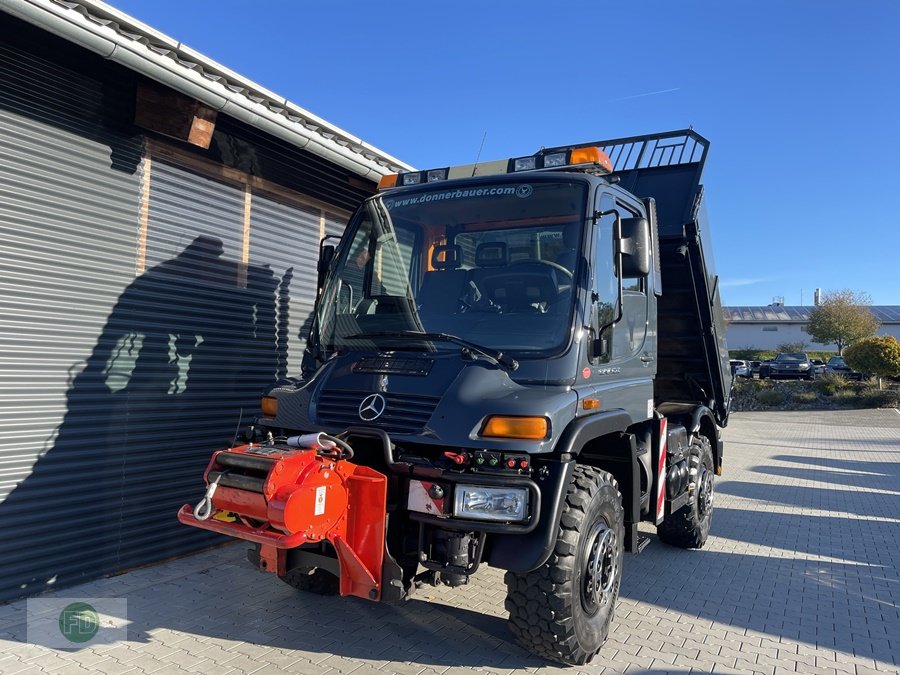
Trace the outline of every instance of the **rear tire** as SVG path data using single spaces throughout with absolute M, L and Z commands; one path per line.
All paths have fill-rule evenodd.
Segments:
M 509 627 L 522 646 L 540 657 L 572 665 L 582 665 L 591 659 L 605 643 L 613 619 L 621 581 L 624 535 L 624 511 L 616 480 L 607 472 L 588 466 L 577 466 L 569 487 L 562 513 L 555 547 L 548 561 L 536 570 L 523 574 L 507 572 L 505 576 L 508 592 L 505 605 L 510 614 Z
M 690 479 L 691 500 L 676 512 L 668 516 L 657 528 L 658 536 L 664 543 L 682 548 L 701 548 L 707 540 L 710 528 L 713 508 L 713 492 L 714 462 L 710 441 L 703 435 L 694 435 L 688 459 Z
M 301 567 L 289 571 L 284 575 L 278 575 L 281 580 L 296 589 L 314 594 L 326 596 L 339 594 L 339 578 L 332 574 L 319 568 L 305 568 Z

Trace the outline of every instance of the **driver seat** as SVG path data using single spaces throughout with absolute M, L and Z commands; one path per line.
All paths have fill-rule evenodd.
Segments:
M 507 244 L 503 242 L 486 242 L 479 245 L 476 250 L 475 260 L 478 267 L 472 271 L 472 280 L 481 293 L 485 294 L 492 302 L 508 311 L 529 311 L 541 304 L 548 305 L 557 299 L 557 285 L 552 272 L 539 263 L 531 263 L 524 261 L 509 264 Z

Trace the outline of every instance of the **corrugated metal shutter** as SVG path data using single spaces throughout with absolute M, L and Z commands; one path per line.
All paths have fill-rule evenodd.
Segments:
M 122 496 L 120 443 L 126 439 L 114 432 L 114 406 L 100 378 L 102 345 L 98 339 L 121 291 L 134 275 L 134 256 L 141 183 L 140 139 L 123 137 L 107 128 L 108 115 L 129 103 L 113 82 L 107 85 L 55 67 L 24 52 L 0 45 L 0 561 L 0 599 L 42 590 L 48 585 L 115 568 L 119 557 L 121 520 L 117 517 Z
M 278 376 L 299 374 L 303 331 L 315 298 L 315 266 L 320 233 L 342 231 L 347 217 L 253 193 L 244 185 L 220 182 L 155 157 L 143 159 L 143 139 L 128 127 L 133 96 L 130 80 L 107 70 L 96 79 L 39 58 L 29 52 L 0 43 L 0 600 L 34 593 L 196 549 L 222 539 L 178 524 L 174 514 L 182 504 L 202 496 L 202 472 L 212 450 L 230 442 L 242 414 L 245 422 L 256 412 L 260 392 Z
M 325 234 L 328 235 L 341 236 L 345 230 L 349 217 L 350 216 L 344 216 L 326 211 L 325 214 Z
M 318 245 L 320 238 L 321 211 L 310 207 L 288 205 L 254 193 L 252 197 L 251 215 L 250 262 L 256 269 L 271 270 L 278 284 L 276 295 L 277 325 L 277 342 L 275 372 L 278 377 L 299 376 L 302 357 L 311 320 L 316 293 Z

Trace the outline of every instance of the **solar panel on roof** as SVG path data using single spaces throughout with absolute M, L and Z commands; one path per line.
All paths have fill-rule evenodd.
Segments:
M 789 306 L 777 307 L 769 306 L 736 306 L 732 307 L 723 307 L 723 311 L 733 321 L 808 321 L 814 307 L 804 306 Z M 870 306 L 869 308 L 879 322 L 900 323 L 900 306 Z

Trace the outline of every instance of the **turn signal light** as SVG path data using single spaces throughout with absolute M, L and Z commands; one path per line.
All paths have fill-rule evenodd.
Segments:
M 277 417 L 278 403 L 277 398 L 268 396 L 264 396 L 261 400 L 261 409 L 263 416 L 272 418 Z
M 398 174 L 388 174 L 381 177 L 379 181 L 378 188 L 379 190 L 391 188 L 395 187 L 397 183 L 398 179 Z
M 582 404 L 582 408 L 585 410 L 592 410 L 600 408 L 600 400 L 595 398 L 584 398 Z
M 487 437 L 543 440 L 549 436 L 549 420 L 543 417 L 497 416 L 490 416 L 486 422 L 481 432 L 481 436 Z
M 597 147 L 584 147 L 571 150 L 570 163 L 575 164 L 589 163 L 598 164 L 606 169 L 607 171 L 612 172 L 612 165 L 608 155 Z

